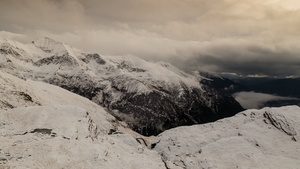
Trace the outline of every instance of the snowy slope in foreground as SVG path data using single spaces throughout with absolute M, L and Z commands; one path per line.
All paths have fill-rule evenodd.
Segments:
M 292 169 L 299 168 L 300 164 L 300 109 L 297 105 L 278 108 L 266 108 L 259 110 L 248 110 L 240 113 L 233 117 L 220 120 L 216 122 L 202 125 L 198 125 L 186 127 L 180 127 L 163 132 L 152 142 L 152 147 L 159 152 L 169 168 L 190 168 L 188 169 L 211 168 L 229 169 L 238 168 L 251 168 L 272 169 L 276 168 L 281 169 Z
M 47 84 L 41 82 L 27 81 L 22 80 L 5 73 L 0 72 L 0 135 L 0 168 L 111 168 L 165 168 L 161 158 L 156 152 L 148 149 L 135 139 L 141 137 L 129 129 L 110 115 L 101 107 L 85 98 L 67 91 L 58 87 Z

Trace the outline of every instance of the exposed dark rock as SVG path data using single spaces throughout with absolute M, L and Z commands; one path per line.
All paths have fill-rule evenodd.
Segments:
M 8 161 L 8 159 L 3 157 L 0 157 L 0 164 L 6 164 Z
M 33 102 L 32 97 L 29 95 L 23 92 L 19 92 L 20 95 L 24 97 L 24 100 L 28 101 Z
M 3 108 L 8 108 L 12 109 L 15 107 L 9 103 L 5 101 L 0 101 L 0 107 Z
M 11 48 L 1 48 L 0 51 L 0 53 L 5 54 L 10 54 L 14 56 L 21 56 L 20 53 L 19 53 L 15 50 Z
M 161 141 L 159 140 L 156 142 L 151 143 L 150 148 L 151 149 L 155 148 L 155 146 Z
M 264 117 L 268 119 L 271 123 L 274 126 L 278 129 L 282 131 L 291 136 L 295 136 L 297 134 L 295 130 L 292 125 L 292 124 L 289 123 L 283 115 L 279 114 L 277 114 L 271 113 L 267 111 L 264 113 Z
M 16 91 L 11 92 L 16 95 L 21 96 L 23 100 L 31 102 L 35 102 L 33 101 L 31 96 L 24 92 Z
M 59 64 L 63 66 L 73 66 L 71 65 L 77 66 L 79 65 L 76 60 L 67 53 L 61 56 L 56 55 L 49 57 L 41 59 L 33 64 L 36 66 L 39 66 L 53 64 Z
M 56 137 L 58 135 L 56 133 L 52 132 L 50 136 L 52 137 Z
M 61 138 L 68 140 L 70 140 L 70 138 L 64 136 Z
M 135 72 L 145 72 L 145 70 L 144 69 L 136 68 L 130 65 L 126 64 L 126 62 L 121 62 L 118 66 L 118 68 L 122 69 L 126 69 L 130 72 L 134 71 Z
M 83 73 L 84 72 L 79 72 L 78 74 L 74 74 L 76 75 L 69 77 L 71 76 L 60 74 L 56 74 L 56 76 L 54 76 L 47 80 L 44 81 L 46 82 L 55 85 L 59 86 L 65 89 L 80 95 L 87 98 L 91 100 L 97 95 L 100 90 L 101 92 L 102 87 L 90 78 Z
M 117 131 L 114 129 L 110 129 L 108 133 L 108 135 L 111 135 Z
M 136 140 L 138 143 L 143 145 L 147 147 L 147 145 L 146 141 L 142 138 L 136 138 Z
M 52 129 L 42 128 L 39 128 L 35 129 L 29 133 L 38 133 L 50 135 L 52 131 Z
M 88 63 L 92 60 L 93 60 L 97 63 L 103 65 L 106 63 L 105 60 L 103 60 L 99 54 L 95 53 L 96 54 L 87 54 L 85 59 L 84 57 L 82 60 L 83 61 L 86 63 Z

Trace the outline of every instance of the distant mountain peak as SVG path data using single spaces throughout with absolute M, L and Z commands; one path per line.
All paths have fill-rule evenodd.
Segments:
M 18 47 L 20 43 L 4 38 L 2 39 L 0 39 L 0 53 L 3 54 L 9 54 L 16 57 L 20 57 L 22 52 L 23 54 L 24 52 L 24 50 L 18 48 Z
M 55 40 L 51 38 L 47 37 L 43 37 L 38 39 L 34 42 L 41 42 L 45 41 L 53 43 L 58 43 L 62 44 L 62 43 Z
M 43 37 L 38 39 L 34 41 L 33 40 L 33 44 L 36 44 L 34 45 L 39 46 L 49 44 L 61 44 L 61 45 L 64 43 L 60 42 L 59 42 L 55 40 L 48 37 Z
M 1 47 L 6 46 L 4 47 L 11 46 L 11 47 L 16 45 L 13 45 L 17 43 L 17 42 L 6 38 L 0 38 L 0 41 Z
M 44 37 L 32 42 L 35 47 L 39 48 L 45 52 L 50 54 L 50 56 L 71 56 L 79 63 L 78 58 L 81 58 L 81 55 L 83 52 L 71 46 L 65 44 L 61 42 L 59 42 L 47 37 Z
M 44 38 L 41 38 L 37 40 L 32 42 L 35 46 L 39 48 L 48 53 L 55 52 L 57 52 L 65 49 L 64 44 L 60 42 L 58 42 L 54 40 L 47 37 L 42 37 Z

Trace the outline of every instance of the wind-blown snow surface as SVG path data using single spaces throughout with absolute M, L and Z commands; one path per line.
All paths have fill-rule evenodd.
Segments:
M 142 137 L 128 129 L 126 125 L 119 122 L 101 107 L 85 98 L 67 91 L 56 86 L 30 80 L 26 81 L 17 78 L 5 73 L 0 72 L 0 145 L 0 168 L 106 168 L 165 168 L 160 156 L 155 152 L 148 149 L 143 145 L 137 142 L 136 138 Z
M 200 84 L 201 77 L 199 74 L 195 76 L 183 72 L 166 62 L 151 63 L 133 56 L 101 56 L 97 54 L 88 54 L 63 43 L 57 42 L 48 38 L 43 38 L 28 44 L 23 44 L 8 40 L 0 40 L 0 69 L 4 72 L 6 72 L 23 79 L 30 79 L 44 82 L 56 85 L 78 94 L 87 98 L 98 104 L 108 108 L 110 113 L 128 123 L 132 129 L 146 135 L 155 135 L 167 129 L 178 126 L 209 122 L 225 117 L 231 116 L 242 110 L 242 107 L 231 97 L 223 95 L 208 86 Z
M 169 168 L 185 168 L 189 169 L 210 168 L 230 169 L 237 168 L 246 168 L 275 169 L 292 169 L 299 168 L 300 164 L 300 109 L 297 105 L 278 108 L 266 108 L 259 110 L 248 110 L 229 118 L 223 119 L 213 123 L 171 129 L 160 134 L 152 143 L 152 147 L 161 154 L 163 159 Z

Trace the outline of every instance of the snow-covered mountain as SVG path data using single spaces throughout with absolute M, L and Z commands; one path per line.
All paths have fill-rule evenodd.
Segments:
M 48 38 L 43 38 L 28 44 L 24 44 L 5 39 L 0 41 L 0 69 L 4 72 L 9 73 L 23 79 L 30 79 L 44 82 L 56 85 L 83 96 L 102 106 L 108 108 L 109 112 L 119 119 L 124 121 L 129 124 L 131 128 L 145 135 L 155 135 L 167 129 L 178 126 L 209 122 L 225 117 L 232 116 L 243 109 L 232 97 L 224 95 L 207 85 L 199 83 L 203 77 L 197 73 L 192 75 L 184 72 L 165 62 L 151 63 L 133 56 L 101 56 L 98 54 L 88 54 L 63 43 L 57 42 Z
M 299 168 L 300 164 L 300 135 L 300 109 L 297 105 L 278 108 L 266 108 L 259 110 L 247 110 L 238 114 L 233 117 L 227 118 L 211 123 L 184 127 L 180 127 L 168 130 L 158 135 L 156 139 L 152 141 L 152 148 L 160 153 L 167 167 L 172 169 L 176 168 L 197 169 L 201 168 L 206 169 L 210 168 L 215 169 L 224 169 L 243 168 L 248 169 L 252 168 L 265 169 L 292 169 Z
M 207 169 L 254 168 L 265 169 L 300 168 L 300 135 L 300 108 L 296 106 L 243 111 L 234 116 L 210 123 L 175 128 L 165 131 L 157 136 L 145 137 L 131 130 L 127 124 L 118 120 L 108 112 L 114 110 L 112 107 L 120 96 L 116 92 L 123 94 L 133 90 L 131 99 L 140 95 L 150 97 L 155 87 L 150 86 L 152 80 L 165 77 L 149 77 L 155 74 L 144 65 L 143 70 L 130 64 L 125 65 L 131 57 L 126 58 L 116 57 L 114 61 L 103 56 L 85 54 L 68 46 L 68 50 L 72 51 L 76 58 L 68 54 L 58 57 L 51 55 L 51 48 L 38 48 L 33 44 L 26 45 L 15 42 L 5 42 L 1 45 L 0 96 L 0 168 L 123 168 L 135 168 L 196 169 L 200 168 Z M 170 79 L 157 84 L 156 92 L 168 98 L 167 91 L 161 90 L 169 87 L 170 91 L 178 81 L 181 86 L 185 86 L 182 93 L 195 88 L 204 93 L 212 89 L 205 85 L 196 83 L 192 83 L 196 77 L 182 72 L 166 63 L 149 63 L 142 60 L 134 59 L 130 62 L 137 62 L 157 66 L 157 71 L 165 71 L 164 66 L 182 79 Z M 104 108 L 88 99 L 56 86 L 39 81 L 55 82 L 54 80 L 66 85 L 72 82 L 81 82 L 78 91 L 94 91 L 87 87 L 93 87 L 89 80 L 93 80 L 103 94 L 103 105 L 107 104 L 108 109 Z M 76 73 L 89 64 L 102 65 L 110 64 L 108 71 L 100 66 L 87 67 L 97 69 L 97 71 L 86 70 L 81 74 Z M 135 84 L 140 88 L 136 89 L 125 83 L 134 83 L 138 76 L 142 76 L 145 88 L 140 84 Z M 90 98 L 96 102 L 102 98 L 97 94 Z M 115 82 L 125 77 L 129 79 L 123 83 Z M 161 97 L 153 97 L 161 102 L 165 98 Z M 116 78 L 122 72 L 127 76 Z M 98 82 L 93 74 L 99 74 Z M 186 77 L 190 83 L 182 83 Z M 58 47 L 54 48 L 58 51 L 64 51 Z M 111 86 L 120 86 L 119 90 Z M 79 79 L 83 77 L 87 78 L 85 80 Z M 110 103 L 106 98 L 111 98 Z M 91 96 L 91 92 L 86 97 Z
M 36 81 L 20 79 L 12 75 L 0 71 L 0 168 L 110 168 L 132 169 L 137 168 L 194 169 L 202 168 L 207 169 L 255 168 L 262 169 L 268 168 L 277 169 L 294 169 L 300 167 L 300 135 L 300 107 L 294 106 L 275 108 L 266 108 L 259 110 L 249 110 L 241 112 L 234 116 L 211 123 L 175 128 L 166 131 L 155 137 L 144 137 L 133 131 L 124 123 L 119 121 L 105 111 L 105 109 L 87 99 L 56 86 Z

